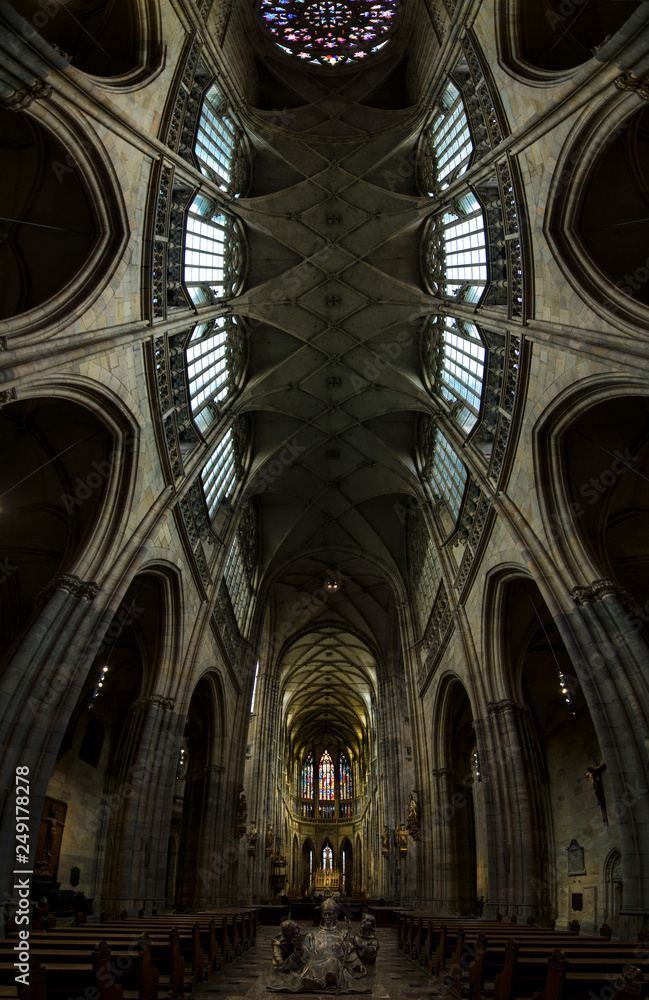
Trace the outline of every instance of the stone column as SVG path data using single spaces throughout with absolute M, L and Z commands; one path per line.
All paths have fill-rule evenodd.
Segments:
M 434 910 L 454 907 L 456 901 L 455 870 L 457 861 L 455 848 L 454 825 L 453 783 L 451 769 L 443 767 L 432 770 L 433 786 L 433 815 L 431 819 L 433 848 L 432 857 L 434 870 L 432 906 Z
M 14 790 L 17 766 L 29 767 L 31 862 L 35 848 L 43 806 L 48 784 L 66 728 L 74 711 L 89 669 L 100 647 L 103 634 L 96 625 L 102 612 L 93 603 L 98 593 L 97 584 L 87 583 L 72 575 L 63 575 L 53 582 L 42 596 L 43 604 L 38 617 L 26 634 L 0 680 L 0 730 L 2 742 L 0 773 L 1 788 Z M 11 791 L 0 821 L 1 888 L 5 902 L 13 897 L 13 863 L 15 851 L 15 802 Z M 9 913 L 3 909 L 1 924 Z
M 649 651 L 639 631 L 646 616 L 616 582 L 603 579 L 571 592 L 576 604 L 575 611 L 557 620 L 595 726 L 609 783 L 613 790 L 613 802 L 607 802 L 607 811 L 618 823 L 623 864 L 623 908 L 620 915 L 626 918 L 620 933 L 632 934 L 642 925 L 644 917 L 649 911 L 649 719 Z
M 541 851 L 549 837 L 544 818 L 544 791 L 547 779 L 529 708 L 509 700 L 488 703 L 488 718 L 482 721 L 480 759 L 486 794 L 489 862 L 489 899 L 491 908 L 497 902 L 509 914 L 515 913 L 520 917 L 549 915 L 551 886 L 543 879 Z
M 196 904 L 198 908 L 213 907 L 225 904 L 221 887 L 224 872 L 238 856 L 238 852 L 228 841 L 227 832 L 224 828 L 224 776 L 228 772 L 224 765 L 210 764 L 203 769 L 202 803 L 200 825 L 200 836 L 197 861 Z M 218 849 L 217 845 L 223 845 L 222 850 Z
M 135 911 L 141 906 L 164 906 L 165 880 L 168 844 L 178 759 L 186 718 L 174 712 L 174 700 L 155 694 L 135 703 L 132 708 L 126 736 L 122 744 L 109 800 L 108 837 L 106 848 L 106 876 L 101 906 L 117 912 L 124 908 Z

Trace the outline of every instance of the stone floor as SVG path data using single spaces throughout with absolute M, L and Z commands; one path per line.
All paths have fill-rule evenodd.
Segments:
M 364 981 L 369 989 L 369 993 L 349 995 L 369 1000 L 437 1000 L 448 993 L 439 981 L 420 970 L 396 949 L 396 933 L 391 929 L 378 928 L 377 934 L 380 944 L 376 967 Z M 192 995 L 192 1000 L 223 1000 L 245 998 L 249 1000 L 268 1000 L 272 997 L 287 999 L 291 994 L 268 993 L 266 989 L 271 970 L 271 939 L 279 932 L 273 927 L 259 927 L 256 946 L 198 987 Z M 320 996 L 329 1000 L 333 993 L 321 994 L 296 994 L 318 1000 Z M 306 922 L 299 925 L 304 932 L 312 926 Z

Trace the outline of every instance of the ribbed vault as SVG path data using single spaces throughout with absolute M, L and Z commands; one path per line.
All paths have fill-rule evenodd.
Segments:
M 281 666 L 281 685 L 284 713 L 295 755 L 299 760 L 315 741 L 345 746 L 360 758 L 363 743 L 367 741 L 376 689 L 376 663 L 368 647 L 357 636 L 329 626 L 302 635 L 285 654 Z
M 259 498 L 261 533 L 260 576 L 274 577 L 276 622 L 294 627 L 305 622 L 293 609 L 304 597 L 319 591 L 332 567 L 345 576 L 346 584 L 321 607 L 309 606 L 310 620 L 332 612 L 386 646 L 389 611 L 406 580 L 403 505 L 421 487 L 415 464 L 417 411 L 429 409 L 422 378 L 418 333 L 422 318 L 430 309 L 430 297 L 422 289 L 419 256 L 422 229 L 432 203 L 418 192 L 411 154 L 423 123 L 411 109 L 372 109 L 363 103 L 398 69 L 397 55 L 370 70 L 335 77 L 282 69 L 282 84 L 302 96 L 303 105 L 285 113 L 279 125 L 274 114 L 249 109 L 244 120 L 255 150 L 254 184 L 248 197 L 236 201 L 236 212 L 246 221 L 250 244 L 248 283 L 236 306 L 252 325 L 248 379 L 237 406 L 253 417 L 253 457 L 246 493 Z

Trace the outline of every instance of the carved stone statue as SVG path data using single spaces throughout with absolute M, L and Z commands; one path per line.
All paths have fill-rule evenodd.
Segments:
M 389 837 L 388 828 L 386 824 L 383 829 L 382 840 L 382 853 L 384 857 L 389 857 Z
M 395 833 L 397 846 L 401 853 L 407 853 L 408 847 L 408 831 L 405 824 L 403 822 L 397 826 Z
M 282 936 L 273 939 L 273 970 L 268 989 L 274 991 L 299 993 L 332 990 L 343 993 L 358 992 L 370 992 L 360 981 L 367 973 L 355 947 L 350 925 L 346 932 L 338 929 L 338 906 L 334 899 L 328 898 L 321 904 L 321 923 L 318 928 L 307 932 L 302 939 L 296 924 L 290 920 L 282 923 Z
M 274 840 L 272 826 L 271 824 L 268 824 L 266 833 L 265 838 L 265 853 L 268 858 L 272 855 L 274 847 Z
M 281 934 L 272 939 L 271 943 L 273 968 L 286 972 L 298 971 L 303 966 L 302 951 L 302 939 L 298 924 L 291 920 L 284 920 L 280 926 Z
M 377 939 L 375 930 L 376 926 L 376 917 L 369 915 L 362 920 L 360 934 L 356 934 L 352 939 L 353 945 L 360 961 L 366 966 L 375 964 L 379 948 L 379 943 Z
M 418 841 L 421 839 L 420 830 L 420 808 L 413 795 L 409 794 L 408 816 L 407 827 L 413 840 Z
M 247 850 L 249 855 L 255 855 L 256 853 L 257 835 L 258 833 L 254 819 L 252 820 L 250 829 L 246 835 L 248 846 Z
M 244 836 L 246 832 L 247 804 L 245 793 L 241 790 L 235 819 L 234 836 L 239 839 Z
M 588 765 L 585 775 L 591 780 L 598 805 L 600 806 L 603 822 L 607 824 L 607 813 L 603 786 L 601 778 L 601 774 L 606 767 L 605 763 L 600 764 L 596 761 L 594 767 Z

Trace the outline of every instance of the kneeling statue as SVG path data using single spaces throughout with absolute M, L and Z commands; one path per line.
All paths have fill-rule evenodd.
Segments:
M 359 981 L 366 974 L 366 969 L 358 955 L 349 928 L 345 933 L 338 928 L 338 907 L 334 899 L 326 899 L 321 906 L 321 922 L 317 929 L 307 932 L 303 937 L 294 921 L 284 921 L 281 926 L 281 935 L 273 939 L 273 971 L 268 987 L 271 991 L 296 993 L 329 991 L 345 993 L 370 991 Z
M 360 961 L 366 965 L 374 965 L 375 963 L 379 948 L 379 943 L 377 939 L 375 930 L 376 926 L 376 920 L 374 916 L 368 915 L 362 920 L 360 934 L 354 935 L 352 942 Z

